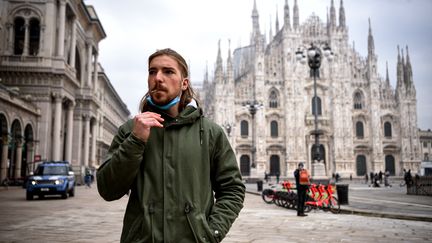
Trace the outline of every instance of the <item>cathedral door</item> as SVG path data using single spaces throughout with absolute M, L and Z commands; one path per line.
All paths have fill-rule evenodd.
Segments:
M 275 176 L 279 173 L 280 176 L 280 160 L 278 155 L 272 155 L 270 158 L 270 174 L 271 176 Z
M 395 160 L 393 156 L 391 155 L 387 155 L 385 158 L 385 171 L 389 171 L 390 175 L 394 176 L 395 174 Z
M 358 155 L 356 161 L 356 172 L 357 176 L 364 176 L 366 173 L 367 172 L 366 167 L 366 157 L 363 155 Z
M 247 155 L 242 155 L 240 158 L 240 169 L 242 176 L 249 176 L 250 174 L 250 157 Z

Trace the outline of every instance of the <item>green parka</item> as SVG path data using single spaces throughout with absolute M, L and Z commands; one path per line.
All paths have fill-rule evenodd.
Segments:
M 233 151 L 221 127 L 202 116 L 201 108 L 188 106 L 174 119 L 163 115 L 164 120 L 164 128 L 152 128 L 148 141 L 144 143 L 132 134 L 133 120 L 130 120 L 121 126 L 110 147 L 106 161 L 97 171 L 97 184 L 99 193 L 105 200 L 110 201 L 121 198 L 130 191 L 129 199 L 124 218 L 121 242 L 168 242 L 172 243 L 191 242 L 219 242 L 224 238 L 243 206 L 245 189 Z

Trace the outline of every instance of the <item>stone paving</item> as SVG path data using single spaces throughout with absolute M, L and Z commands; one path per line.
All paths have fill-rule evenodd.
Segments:
M 295 211 L 264 203 L 259 195 L 247 193 L 243 209 L 223 243 L 310 242 L 432 242 L 432 223 L 423 221 L 394 219 L 362 216 L 349 214 L 333 214 L 320 211 L 312 211 L 308 217 L 297 217 Z M 55 242 L 119 242 L 123 216 L 127 201 L 126 196 L 119 200 L 112 202 L 105 202 L 100 198 L 94 184 L 91 190 L 81 186 L 76 189 L 76 196 L 65 200 L 55 197 L 30 201 L 25 201 L 25 190 L 21 188 L 11 188 L 7 190 L 0 190 L 0 242 L 42 242 L 46 243 Z M 248 186 L 253 192 L 253 186 Z

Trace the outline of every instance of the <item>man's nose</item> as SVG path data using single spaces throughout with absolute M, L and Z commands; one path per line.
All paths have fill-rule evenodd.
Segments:
M 163 72 L 161 71 L 157 71 L 155 76 L 155 80 L 159 82 L 163 81 Z

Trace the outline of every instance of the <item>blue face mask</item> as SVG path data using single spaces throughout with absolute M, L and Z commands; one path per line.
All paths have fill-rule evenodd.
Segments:
M 167 110 L 171 108 L 173 106 L 177 104 L 180 100 L 180 96 L 178 96 L 176 97 L 167 104 L 160 106 L 162 105 L 158 105 L 154 103 L 151 96 L 148 96 L 147 99 L 148 102 L 153 106 L 161 110 Z

